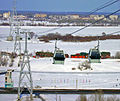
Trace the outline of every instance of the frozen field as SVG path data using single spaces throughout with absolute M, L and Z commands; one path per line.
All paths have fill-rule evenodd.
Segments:
M 58 41 L 58 48 L 63 49 L 65 54 L 69 54 L 69 55 L 82 52 L 89 52 L 89 49 L 92 48 L 97 45 L 97 41 L 87 42 L 64 42 Z M 34 53 L 36 51 L 42 51 L 40 50 L 54 52 L 55 42 L 56 41 L 52 41 L 48 43 L 41 42 L 34 40 L 32 40 L 28 42 L 28 49 L 29 53 Z M 120 40 L 107 40 L 103 41 L 100 41 L 100 50 L 102 51 L 106 51 L 111 52 L 111 56 L 116 55 L 114 54 L 118 51 L 120 51 Z M 5 51 L 12 52 L 14 48 L 13 49 L 14 45 L 14 41 L 10 42 L 2 40 L 1 42 L 0 40 L 0 49 L 1 51 Z M 24 41 L 22 41 L 21 43 L 22 53 L 24 49 Z
M 88 42 L 63 42 L 59 41 L 58 43 L 58 47 L 64 50 L 64 52 L 70 55 L 71 54 L 73 54 L 83 52 L 88 52 L 90 48 L 94 48 L 93 47 L 98 44 L 97 43 L 96 41 Z M 107 34 L 118 31 L 120 30 L 120 27 L 89 27 L 75 34 L 76 35 L 84 36 L 88 36 L 101 35 L 102 32 L 105 32 Z M 29 53 L 36 51 L 41 51 L 41 50 L 45 51 L 49 51 L 53 52 L 54 51 L 54 47 L 55 41 L 51 41 L 50 43 L 39 42 L 38 40 L 32 39 L 32 40 L 28 42 L 28 45 Z M 7 36 L 9 35 L 9 29 L 11 29 L 7 26 L 0 26 L 0 50 L 7 51 L 13 51 L 14 44 L 14 40 L 13 42 L 9 42 L 5 41 Z M 120 40 L 106 40 L 104 41 L 100 41 L 100 50 L 103 51 L 107 51 L 111 52 L 112 55 L 115 55 L 116 52 L 120 50 Z M 37 27 L 31 26 L 25 26 L 21 28 L 25 29 L 23 28 L 29 29 L 34 32 L 35 32 L 36 35 L 44 35 L 48 33 L 39 33 L 46 31 L 50 29 L 53 29 L 53 27 L 41 27 L 35 26 Z M 63 35 L 67 34 L 73 31 L 74 31 L 80 27 L 62 27 L 62 28 L 55 30 L 54 31 L 54 32 L 58 32 L 62 34 Z M 24 41 L 21 42 L 22 46 L 22 52 L 24 49 Z M 118 32 L 117 34 L 119 34 Z
M 37 26 L 23 26 L 20 28 L 24 29 L 28 29 L 33 32 L 39 36 L 40 34 L 40 36 L 43 35 L 50 33 L 55 33 L 57 32 L 61 34 L 62 35 L 69 34 L 81 28 L 84 28 L 82 27 L 72 27 L 74 26 L 70 27 L 51 27 Z M 113 27 L 89 27 L 74 34 L 72 35 L 85 36 L 91 36 L 102 35 L 103 31 L 104 32 L 107 34 L 111 34 L 109 33 L 120 31 L 120 26 L 116 27 L 112 26 Z M 4 38 L 9 35 L 10 27 L 8 26 L 0 26 L 0 37 L 4 37 Z M 53 31 L 48 31 L 51 30 Z M 118 34 L 120 33 L 115 33 Z M 55 29 L 57 30 L 54 30 Z
M 67 58 L 64 65 L 56 65 L 52 64 L 54 59 L 50 58 L 42 58 L 38 59 L 30 58 L 31 70 L 32 70 L 33 84 L 34 87 L 57 88 L 120 88 L 120 59 L 103 59 L 102 58 L 101 63 L 92 63 L 91 66 L 93 70 L 87 70 L 81 71 L 78 68 L 79 63 L 80 63 L 86 60 L 84 59 L 75 59 Z M 70 55 L 73 54 L 83 52 L 88 52 L 90 48 L 93 48 L 96 44 L 97 46 L 97 41 L 87 42 L 64 42 L 58 41 L 58 47 L 64 50 L 65 53 Z M 55 41 L 52 41 L 48 43 L 40 42 L 37 40 L 30 40 L 32 41 L 28 41 L 28 47 L 29 53 L 33 53 L 33 55 L 35 51 L 42 51 L 40 50 L 54 52 L 54 47 Z M 77 35 L 87 36 L 90 35 L 101 35 L 102 32 L 108 33 L 119 31 L 120 27 L 90 27 L 76 34 Z M 13 51 L 14 41 L 10 42 L 5 41 L 7 36 L 9 35 L 9 27 L 6 27 L 0 26 L 0 51 L 6 51 L 11 52 Z M 120 51 L 120 40 L 103 40 L 105 41 L 100 41 L 100 50 L 103 51 L 107 51 L 111 52 L 111 55 L 115 55 L 116 51 Z M 23 27 L 29 29 L 39 35 L 48 34 L 46 33 L 40 33 L 53 28 L 54 27 L 30 27 L 26 26 L 28 27 Z M 54 32 L 58 32 L 62 34 L 62 35 L 67 34 L 79 28 L 80 27 L 65 27 L 54 31 Z M 12 78 L 14 83 L 14 87 L 18 86 L 18 82 L 19 72 L 13 72 Z M 63 96 L 63 101 L 75 101 L 76 98 L 77 100 L 78 95 L 72 96 L 71 99 L 69 94 L 67 97 L 64 95 L 60 95 Z M 48 101 L 55 101 L 56 97 L 55 95 L 45 95 L 46 99 L 48 99 Z M 3 75 L 1 76 L 0 77 L 0 86 L 4 87 L 4 75 Z M 10 69 L 9 67 L 0 67 L 0 70 L 5 70 Z M 24 41 L 21 42 L 22 46 L 22 53 L 24 50 Z M 17 71 L 21 70 L 19 69 L 15 63 L 14 68 Z M 5 97 L 6 96 L 0 95 L 0 97 L 4 99 Z M 11 95 L 10 101 L 12 101 L 13 97 Z M 76 68 L 73 71 L 72 68 Z M 16 98 L 17 96 L 18 95 L 13 96 Z
M 101 60 L 101 63 L 93 63 L 92 62 L 91 67 L 93 70 L 85 70 L 81 71 L 78 67 L 79 63 L 80 63 L 86 60 L 82 59 L 66 59 L 64 65 L 60 65 L 56 64 L 57 65 L 52 64 L 52 58 L 42 58 L 38 59 L 30 59 L 33 80 L 34 82 L 34 87 L 39 87 L 62 88 L 120 88 L 120 64 L 119 59 L 105 59 Z M 16 72 L 15 72 L 14 71 L 12 76 L 14 83 L 14 87 L 18 86 L 18 79 L 15 78 L 19 78 L 19 72 L 17 72 L 21 69 L 18 67 L 14 67 L 14 68 Z M 0 86 L 3 86 L 4 88 L 4 75 L 2 76 L 0 76 L 1 77 L 0 82 Z M 1 67 L 0 70 L 5 70 L 9 69 L 9 67 Z M 75 70 L 72 70 L 72 68 L 75 68 Z
M 36 59 L 32 58 L 30 59 L 31 63 L 31 70 L 34 71 L 47 72 L 120 72 L 120 60 L 114 59 L 106 59 L 101 60 L 101 63 L 95 63 L 91 64 L 91 67 L 94 69 L 91 71 L 92 70 L 88 70 L 80 71 L 78 68 L 79 63 L 80 63 L 86 60 L 82 59 L 71 59 L 69 58 L 65 60 L 65 64 L 63 65 L 55 65 L 51 63 L 53 63 L 53 59 L 51 58 L 44 58 Z M 97 46 L 97 41 L 87 42 L 66 42 L 58 41 L 58 47 L 61 49 L 63 49 L 65 54 L 69 54 L 69 55 L 82 52 L 88 52 L 90 48 L 93 48 L 96 44 Z M 28 49 L 29 53 L 33 53 L 34 55 L 34 52 L 44 50 L 42 51 L 47 51 L 54 52 L 54 46 L 55 42 L 54 40 L 49 42 L 49 43 L 40 42 L 37 40 L 31 39 L 33 40 L 28 41 Z M 5 51 L 12 52 L 13 50 L 14 45 L 14 41 L 10 42 L 6 41 L 6 36 L 8 36 L 9 32 L 9 27 L 1 26 L 0 29 L 0 49 L 1 51 Z M 118 51 L 120 51 L 120 40 L 103 40 L 105 41 L 100 41 L 100 51 L 107 51 L 111 52 L 111 56 L 116 55 L 114 54 Z M 103 31 L 107 33 L 108 33 L 120 30 L 119 29 L 119 27 L 90 27 L 84 30 L 83 30 L 85 34 L 83 35 L 88 35 L 88 33 L 95 33 L 90 35 L 97 35 L 98 33 L 102 33 Z M 51 29 L 51 27 L 35 27 L 25 26 L 23 27 L 31 30 L 34 31 L 39 35 L 38 31 L 44 31 L 48 29 Z M 59 31 L 62 33 L 63 30 L 64 34 L 68 32 L 65 31 L 67 31 L 71 32 L 71 30 L 73 31 L 79 27 L 64 27 L 59 29 Z M 23 53 L 24 49 L 24 41 L 21 41 L 22 51 Z M 16 64 L 14 69 L 19 70 L 19 68 L 16 68 Z M 75 68 L 75 70 L 73 71 L 72 68 Z M 4 68 L 6 67 L 2 68 L 0 69 L 6 69 Z M 9 68 L 8 66 L 7 68 Z

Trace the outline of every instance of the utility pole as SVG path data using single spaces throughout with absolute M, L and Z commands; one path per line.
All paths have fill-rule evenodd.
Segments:
M 33 86 L 32 76 L 31 71 L 30 63 L 29 58 L 27 47 L 27 43 L 28 37 L 27 36 L 29 32 L 27 32 L 26 30 L 20 33 L 26 34 L 25 35 L 25 49 L 23 59 L 22 61 L 20 73 L 19 80 L 18 95 L 18 100 L 19 100 L 22 98 L 20 97 L 23 90 L 22 89 L 26 88 L 21 86 L 26 86 L 26 87 L 30 95 L 30 99 L 32 100 Z M 24 82 L 26 85 L 21 84 Z

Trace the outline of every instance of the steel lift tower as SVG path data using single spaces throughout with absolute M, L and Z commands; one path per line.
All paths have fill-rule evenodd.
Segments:
M 22 29 L 18 26 L 16 26 L 15 33 L 15 41 L 14 46 L 14 50 L 13 54 L 14 52 L 13 56 L 15 54 L 19 55 L 18 68 L 21 64 L 21 60 L 22 62 L 21 58 L 22 60 L 21 53 L 21 46 L 20 39 L 21 41 L 20 33 L 20 29 Z
M 21 46 L 20 39 L 21 41 L 20 33 L 20 29 L 22 29 L 18 26 L 16 26 L 15 33 L 15 38 L 14 49 L 14 53 L 21 55 Z
M 21 33 L 25 34 L 25 49 L 23 59 L 22 61 L 20 73 L 19 80 L 18 95 L 18 100 L 22 99 L 21 98 L 21 95 L 24 90 L 24 88 L 27 89 L 30 95 L 30 99 L 32 100 L 33 87 L 33 83 L 32 79 L 31 70 L 29 58 L 27 47 L 27 43 L 28 37 L 26 36 L 30 33 L 26 31 L 28 30 L 25 30 L 22 32 Z
M 20 34 L 20 29 L 19 25 L 20 23 L 18 21 L 16 7 L 16 0 L 13 0 L 13 10 L 9 20 L 10 22 L 10 33 L 8 37 L 7 36 L 7 41 L 13 41 L 13 34 L 15 34 L 15 38 L 14 49 L 14 53 L 18 53 L 20 56 L 21 52 L 21 48 L 20 39 L 21 39 Z
M 13 13 L 13 19 L 14 19 L 13 22 L 15 27 L 13 31 L 15 31 L 12 33 L 15 33 L 15 38 L 14 49 L 14 53 L 17 53 L 17 51 L 20 56 L 21 54 L 21 46 L 20 39 L 21 41 L 20 32 L 20 28 L 19 24 L 20 24 L 18 21 L 16 7 L 16 0 L 14 0 L 14 4 Z M 15 16 L 16 18 L 15 20 L 14 18 Z
M 13 41 L 13 36 L 15 23 L 15 18 L 14 18 L 16 14 L 17 16 L 16 9 L 16 0 L 13 0 L 13 9 L 10 15 L 9 21 L 10 25 L 10 32 L 8 38 L 7 36 L 7 41 Z
M 13 33 L 14 35 L 15 33 L 15 39 L 14 37 L 15 41 L 14 45 L 14 49 L 13 53 L 19 55 L 20 57 L 19 61 L 18 62 L 18 68 L 20 66 L 21 62 L 21 46 L 20 39 L 21 41 L 20 31 L 21 27 L 20 29 L 20 22 L 18 22 L 18 20 L 16 8 L 16 0 L 14 0 L 13 15 L 12 13 L 13 17 L 12 15 L 13 21 L 12 20 L 13 24 L 11 26 L 12 28 L 11 29 Z

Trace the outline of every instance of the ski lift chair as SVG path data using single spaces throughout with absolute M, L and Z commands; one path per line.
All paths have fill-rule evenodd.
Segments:
M 101 55 L 99 49 L 95 48 L 91 49 L 90 49 L 88 57 L 90 63 L 102 63 L 100 61 Z
M 54 53 L 53 60 L 53 64 L 64 64 L 65 56 L 63 50 L 57 49 L 56 49 Z
M 57 49 L 57 38 L 55 44 L 55 49 L 53 59 L 53 64 L 64 64 L 65 56 L 64 51 L 59 49 L 58 47 Z

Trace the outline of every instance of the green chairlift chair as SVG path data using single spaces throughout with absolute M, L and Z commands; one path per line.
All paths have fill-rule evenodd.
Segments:
M 59 49 L 58 47 L 57 49 L 57 45 L 56 44 L 57 44 L 57 40 L 56 39 L 55 47 L 55 49 L 53 59 L 53 64 L 64 64 L 65 58 L 64 51 Z
M 98 45 L 93 48 L 89 50 L 88 58 L 90 63 L 101 63 L 100 60 L 101 58 L 101 54 L 99 50 L 99 36 L 98 38 Z

